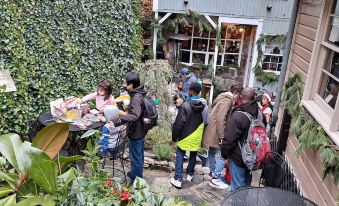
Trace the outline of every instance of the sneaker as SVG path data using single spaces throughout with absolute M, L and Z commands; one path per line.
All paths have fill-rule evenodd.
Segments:
M 222 181 L 219 179 L 211 179 L 209 183 L 210 186 L 218 189 L 225 190 L 225 189 L 228 190 L 230 189 L 230 187 Z
M 182 184 L 182 182 L 173 178 L 171 178 L 170 183 L 175 187 L 179 189 L 181 188 Z
M 187 175 L 187 179 L 186 177 L 187 181 L 191 182 L 193 178 L 193 176 L 189 175 Z

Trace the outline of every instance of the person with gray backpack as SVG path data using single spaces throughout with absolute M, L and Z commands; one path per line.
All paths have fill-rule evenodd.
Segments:
M 229 159 L 229 165 L 232 178 L 231 185 L 231 193 L 238 189 L 238 188 L 251 185 L 252 178 L 251 171 L 258 168 L 260 166 L 260 162 L 263 161 L 262 157 L 266 157 L 266 153 L 269 152 L 269 148 L 265 147 L 270 143 L 266 141 L 267 139 L 264 127 L 258 116 L 259 112 L 259 108 L 255 98 L 255 89 L 247 87 L 243 89 L 241 95 L 242 101 L 242 105 L 233 112 L 231 117 L 225 128 L 225 134 L 221 146 L 221 154 L 224 159 Z M 262 129 L 265 135 L 261 134 Z

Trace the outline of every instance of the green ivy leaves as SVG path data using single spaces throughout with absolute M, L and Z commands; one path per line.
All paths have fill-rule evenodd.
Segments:
M 114 85 L 114 94 L 118 94 L 121 83 L 121 78 L 125 71 L 133 69 L 140 59 L 142 46 L 140 20 L 141 9 L 140 2 L 136 0 L 129 0 L 125 1 L 113 0 L 92 1 L 88 0 L 59 0 L 55 1 L 0 1 L 0 69 L 9 69 L 18 91 L 14 93 L 5 93 L 0 87 L 0 134 L 12 132 L 23 134 L 27 132 L 27 122 L 49 107 L 49 101 L 58 98 L 72 95 L 80 97 L 94 90 L 98 82 L 104 79 L 110 80 Z

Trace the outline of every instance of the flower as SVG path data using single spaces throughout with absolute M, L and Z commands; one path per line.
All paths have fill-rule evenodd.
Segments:
M 115 196 L 119 196 L 119 192 L 117 188 L 114 188 L 113 192 L 111 193 Z
M 105 184 L 110 187 L 113 185 L 113 179 L 110 178 L 106 180 Z
M 130 193 L 128 192 L 124 192 L 126 191 L 122 192 L 121 197 L 121 199 L 122 201 L 127 200 L 131 200 L 132 198 Z

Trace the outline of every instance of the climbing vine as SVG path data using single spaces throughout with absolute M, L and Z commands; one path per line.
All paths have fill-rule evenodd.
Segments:
M 0 87 L 0 134 L 12 132 L 22 134 L 26 133 L 26 125 L 29 120 L 34 119 L 43 111 L 48 109 L 51 100 L 72 95 L 80 97 L 96 89 L 96 85 L 100 80 L 109 79 L 114 85 L 114 93 L 118 93 L 123 73 L 127 70 L 133 68 L 140 60 L 142 47 L 141 38 L 142 33 L 140 23 L 141 6 L 139 0 L 103 0 L 99 1 L 79 0 L 64 0 L 50 1 L 46 0 L 36 1 L 15 1 L 1 0 L 0 5 L 0 69 L 9 70 L 17 88 L 17 92 L 5 93 Z
M 163 28 L 171 28 L 175 29 L 176 27 L 180 25 L 185 26 L 193 26 L 200 34 L 204 31 L 212 31 L 213 28 L 210 25 L 204 18 L 203 16 L 196 13 L 190 10 L 188 10 L 190 11 L 186 14 L 178 16 L 170 20 L 166 21 L 162 24 L 159 23 L 159 20 L 155 19 L 154 18 L 152 23 L 151 24 L 152 29 L 157 32 L 157 36 L 158 38 L 157 43 L 162 44 L 166 42 L 166 40 L 163 35 L 162 30 L 163 32 Z
M 281 43 L 285 41 L 286 39 L 286 35 L 265 35 L 261 34 L 259 39 L 258 39 L 256 43 L 257 45 L 257 50 L 258 54 L 256 63 L 253 69 L 256 76 L 257 80 L 261 81 L 263 85 L 271 84 L 272 83 L 276 82 L 279 78 L 280 77 L 276 74 L 271 72 L 263 72 L 262 67 L 264 52 L 262 48 L 263 44 L 277 43 Z
M 326 133 L 322 128 L 313 118 L 306 110 L 301 103 L 301 93 L 303 88 L 303 84 L 299 75 L 297 74 L 288 80 L 285 85 L 284 92 L 284 102 L 292 119 L 292 123 L 290 133 L 296 136 L 298 140 L 299 145 L 295 152 L 297 156 L 301 155 L 303 151 L 310 149 L 315 150 L 319 150 L 321 159 L 323 164 L 323 172 L 322 177 L 325 178 L 329 174 L 333 175 L 335 184 L 339 184 L 339 147 L 334 144 L 330 139 Z

